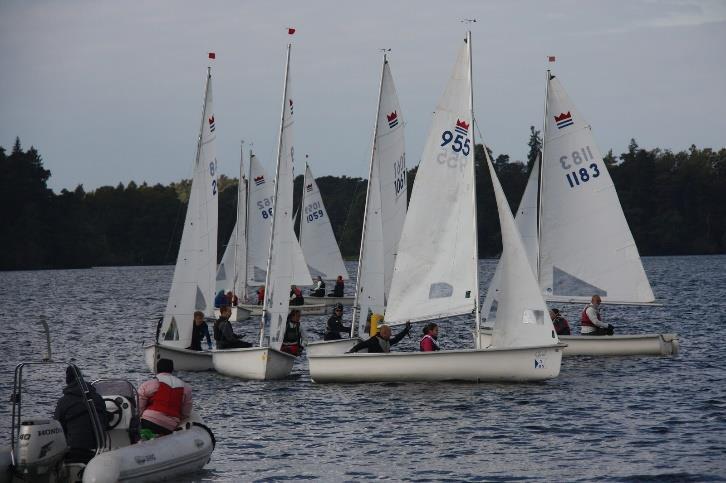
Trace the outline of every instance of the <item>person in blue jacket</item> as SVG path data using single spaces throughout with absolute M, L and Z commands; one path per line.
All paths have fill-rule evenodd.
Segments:
M 224 290 L 220 290 L 215 297 L 214 301 L 214 305 L 217 309 L 223 306 L 229 305 L 228 299 L 227 298 L 224 292 Z

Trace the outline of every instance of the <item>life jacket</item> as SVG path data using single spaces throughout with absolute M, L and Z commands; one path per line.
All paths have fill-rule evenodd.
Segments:
M 596 325 L 592 322 L 587 314 L 587 309 L 592 307 L 593 308 L 595 307 L 591 304 L 588 304 L 582 312 L 580 322 L 582 327 L 583 326 L 596 327 Z M 597 318 L 601 320 L 600 312 L 599 309 L 596 309 Z
M 432 342 L 434 352 L 440 350 L 440 348 L 437 341 L 431 335 L 427 334 L 421 339 L 420 344 L 420 351 L 424 352 L 424 342 L 427 338 L 428 339 Z
M 156 376 L 160 386 L 151 398 L 151 402 L 146 408 L 160 412 L 170 417 L 181 419 L 181 411 L 183 403 L 184 393 L 184 383 L 179 378 L 167 373 L 161 373 Z
M 562 332 L 566 330 L 569 331 L 570 329 L 569 324 L 565 318 L 561 316 L 557 316 L 552 322 L 556 332 L 559 335 L 563 335 Z
M 293 325 L 288 319 L 283 339 L 283 343 L 292 344 L 296 344 L 300 341 L 301 335 L 300 323 Z

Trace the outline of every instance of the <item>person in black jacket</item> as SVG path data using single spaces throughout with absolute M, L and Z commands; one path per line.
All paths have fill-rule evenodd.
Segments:
M 66 386 L 63 390 L 63 395 L 57 402 L 53 417 L 61 423 L 70 450 L 65 459 L 70 462 L 79 462 L 86 463 L 95 456 L 97 445 L 94 433 L 92 420 L 85 402 L 85 397 L 81 386 L 75 376 L 75 371 L 69 366 L 66 370 Z M 97 413 L 103 430 L 107 428 L 108 423 L 105 402 L 92 386 L 88 385 L 90 403 L 94 406 Z M 79 376 L 82 377 L 79 370 Z
M 343 304 L 337 304 L 334 310 L 334 314 L 328 319 L 324 336 L 324 341 L 335 340 L 339 340 L 344 338 L 341 334 L 341 332 L 345 332 L 349 333 L 351 329 L 343 325 L 342 317 L 343 311 Z
M 252 347 L 253 344 L 243 340 L 241 337 L 234 333 L 231 323 L 229 319 L 231 315 L 231 308 L 228 306 L 224 306 L 220 308 L 220 316 L 214 324 L 213 331 L 218 350 L 237 348 L 247 348 Z
M 380 326 L 377 334 L 365 341 L 363 341 L 354 346 L 349 352 L 354 353 L 367 348 L 369 353 L 390 353 L 390 347 L 396 344 L 405 336 L 409 333 L 411 326 L 410 322 L 407 322 L 404 329 L 391 339 L 392 332 L 390 326 L 384 324 Z
M 300 309 L 291 309 L 287 318 L 282 345 L 280 350 L 295 356 L 299 356 L 302 352 L 303 348 L 302 341 L 302 331 L 300 323 L 301 313 Z

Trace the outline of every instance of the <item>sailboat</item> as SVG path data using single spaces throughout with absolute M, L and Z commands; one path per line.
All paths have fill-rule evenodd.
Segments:
M 237 199 L 236 221 L 221 261 L 217 269 L 215 293 L 221 290 L 226 293 L 230 291 L 237 296 L 239 301 L 244 302 L 247 291 L 247 237 L 246 233 L 247 215 L 247 188 L 248 180 L 244 177 L 243 148 L 241 148 L 240 170 Z M 241 321 L 249 318 L 251 311 L 238 306 L 232 305 L 230 321 Z M 219 316 L 218 309 L 215 309 L 215 316 Z
M 477 229 L 473 124 L 473 101 L 471 77 L 471 34 L 468 33 L 445 91 L 434 112 L 432 125 L 421 159 L 397 253 L 385 320 L 390 324 L 429 320 L 473 313 L 479 328 Z M 500 318 L 489 346 L 471 349 L 416 352 L 308 356 L 311 377 L 314 382 L 442 381 L 449 380 L 484 381 L 533 381 L 554 378 L 559 374 L 562 347 L 546 314 L 547 309 L 525 255 L 524 246 L 490 159 L 487 153 L 487 162 L 496 197 L 504 247 L 503 258 L 508 262 L 502 272 L 502 282 L 508 289 L 499 304 Z
M 248 189 L 247 244 L 247 287 L 258 287 L 264 285 L 267 271 L 267 261 L 272 225 L 274 190 L 262 165 L 255 154 L 251 153 Z M 294 228 L 290 229 L 295 242 L 292 247 L 293 265 L 293 274 L 292 283 L 298 286 L 312 286 L 312 280 L 301 248 L 294 234 Z M 300 307 L 303 313 L 309 315 L 317 315 L 324 314 L 326 309 L 325 304 L 312 304 Z M 250 311 L 251 316 L 257 316 L 262 314 L 262 305 L 251 303 L 240 303 L 237 307 Z
M 293 278 L 293 249 L 296 242 L 292 225 L 293 172 L 294 157 L 293 136 L 293 99 L 290 92 L 290 78 L 289 73 L 291 44 L 288 44 L 276 170 L 274 193 L 272 199 L 272 230 L 269 243 L 263 311 L 260 322 L 259 347 L 219 350 L 213 351 L 212 358 L 215 370 L 222 374 L 250 380 L 266 380 L 283 378 L 290 374 L 295 357 L 280 350 L 283 339 L 289 307 L 289 291 Z
M 208 317 L 214 317 L 213 307 L 217 259 L 217 231 L 218 221 L 217 164 L 215 146 L 215 120 L 213 107 L 211 67 L 208 67 L 201 124 L 196 153 L 191 189 L 184 226 L 167 305 L 157 333 L 155 343 L 144 347 L 146 365 L 153 371 L 159 358 L 173 359 L 175 369 L 189 371 L 212 370 L 211 352 L 187 350 L 191 343 L 194 311 L 201 311 Z
M 404 123 L 388 59 L 384 54 L 371 154 L 356 284 L 356 290 L 350 339 L 309 342 L 306 348 L 308 355 L 343 354 L 361 339 L 355 336 L 356 330 L 360 337 L 366 337 L 365 325 L 371 314 L 384 314 L 392 277 L 396 252 L 406 214 L 407 202 L 407 192 Z
M 590 126 L 575 107 L 558 79 L 547 70 L 547 79 L 543 151 L 534 164 L 517 215 L 517 225 L 527 248 L 527 255 L 534 274 L 538 279 L 541 292 L 549 302 L 588 304 L 592 295 L 599 295 L 605 304 L 636 305 L 653 304 L 655 298 L 645 272 L 633 237 L 626 220 L 613 183 L 594 138 Z M 560 336 L 566 344 L 565 355 L 666 355 L 678 353 L 677 334 L 633 334 L 608 336 Z M 483 306 L 488 322 L 492 323 L 497 318 L 497 300 L 504 293 L 500 283 L 500 274 L 504 261 L 500 260 Z M 491 336 L 488 330 L 481 333 L 483 344 Z
M 320 192 L 310 167 L 306 161 L 306 165 L 300 211 L 301 215 L 299 241 L 311 275 L 315 278 L 320 277 L 324 280 L 333 281 L 340 275 L 343 280 L 348 280 L 349 276 L 344 264 L 341 253 L 333 232 L 329 217 Z M 352 305 L 354 297 L 316 297 L 309 295 L 305 298 L 315 303 Z

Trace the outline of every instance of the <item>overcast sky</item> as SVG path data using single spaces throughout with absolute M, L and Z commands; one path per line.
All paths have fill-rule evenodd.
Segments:
M 82 183 L 86 189 L 133 180 L 166 183 L 190 176 L 199 125 L 208 50 L 218 53 L 212 67 L 218 156 L 222 173 L 237 176 L 240 139 L 253 143 L 262 161 L 271 168 L 276 146 L 286 42 L 293 40 L 291 76 L 295 97 L 295 144 L 297 153 L 309 153 L 313 173 L 366 177 L 381 65 L 380 47 L 391 48 L 390 61 L 404 116 L 409 167 L 418 164 L 434 107 L 451 71 L 465 28 L 460 18 L 477 18 L 472 26 L 475 112 L 486 142 L 496 154 L 508 153 L 514 161 L 526 157 L 529 125 L 541 126 L 547 54 L 558 56 L 553 68 L 583 116 L 590 122 L 601 150 L 623 152 L 632 136 L 643 146 L 682 150 L 691 145 L 719 148 L 726 145 L 726 0 L 526 1 L 339 1 L 156 1 L 1 0 L 0 5 L 0 144 L 9 149 L 17 135 L 25 146 L 36 145 L 52 175 L 48 185 L 57 191 Z M 297 34 L 288 38 L 287 26 L 296 26 Z

